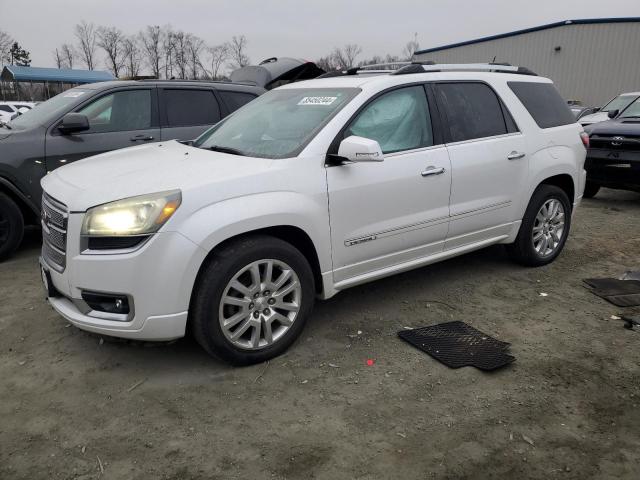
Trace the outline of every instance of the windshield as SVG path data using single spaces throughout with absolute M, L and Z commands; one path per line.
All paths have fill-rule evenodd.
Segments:
M 630 105 L 624 110 L 620 116 L 620 118 L 639 117 L 640 117 L 640 98 L 638 98 Z
M 232 152 L 237 154 L 265 158 L 284 158 L 297 155 L 327 122 L 358 93 L 360 89 L 350 88 L 308 89 L 292 89 L 272 90 L 249 103 L 199 137 L 193 145 L 197 147 Z
M 626 108 L 629 104 L 639 97 L 632 95 L 619 95 L 619 96 L 610 101 L 608 104 L 602 107 L 601 111 L 607 112 L 617 110 L 621 111 Z
M 74 88 L 61 93 L 44 102 L 40 103 L 26 112 L 12 120 L 10 124 L 11 128 L 23 129 L 32 128 L 44 124 L 53 116 L 57 117 L 67 112 L 69 106 L 76 103 L 88 94 L 88 90 L 78 89 Z

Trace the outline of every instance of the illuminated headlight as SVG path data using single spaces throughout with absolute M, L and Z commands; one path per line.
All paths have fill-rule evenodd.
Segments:
M 181 203 L 181 193 L 178 189 L 171 191 L 133 197 L 97 206 L 88 210 L 84 219 L 81 234 L 85 236 L 106 236 L 110 237 L 151 234 L 159 230 L 175 212 Z

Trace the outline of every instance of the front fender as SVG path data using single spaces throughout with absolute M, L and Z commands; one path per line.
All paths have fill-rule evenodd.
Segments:
M 261 229 L 278 226 L 292 226 L 303 230 L 311 239 L 316 250 L 322 272 L 331 271 L 330 235 L 326 196 L 320 195 L 311 197 L 288 191 L 276 191 L 237 197 L 211 204 L 196 211 L 183 221 L 177 230 L 208 252 L 224 241 L 235 236 Z

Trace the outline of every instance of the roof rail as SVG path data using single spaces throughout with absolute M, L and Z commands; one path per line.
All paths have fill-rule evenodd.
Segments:
M 480 63 L 458 64 L 438 64 L 431 62 L 414 62 L 404 67 L 399 69 L 392 73 L 394 75 L 399 75 L 430 72 L 457 71 L 479 71 L 505 73 L 521 74 L 526 75 L 537 76 L 536 73 L 525 67 L 514 66 L 506 63 Z
M 410 65 L 410 62 L 392 62 L 388 63 L 372 64 L 341 70 L 329 71 L 315 78 L 326 78 L 364 74 L 391 74 L 397 71 L 398 66 Z M 397 68 L 384 68 L 382 67 L 395 66 Z

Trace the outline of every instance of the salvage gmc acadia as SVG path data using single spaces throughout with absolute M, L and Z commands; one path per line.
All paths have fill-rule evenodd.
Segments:
M 412 65 L 390 72 L 347 71 L 269 91 L 217 124 L 189 145 L 173 141 L 144 145 L 100 155 L 55 170 L 44 178 L 42 273 L 51 306 L 61 315 L 79 328 L 102 334 L 144 340 L 169 340 L 184 336 L 188 328 L 206 351 L 238 365 L 268 360 L 286 350 L 302 332 L 316 298 L 326 299 L 347 288 L 495 244 L 505 244 L 515 260 L 527 266 L 547 265 L 559 255 L 568 236 L 572 214 L 582 198 L 585 181 L 584 162 L 588 138 L 550 81 L 520 67 L 488 65 Z

